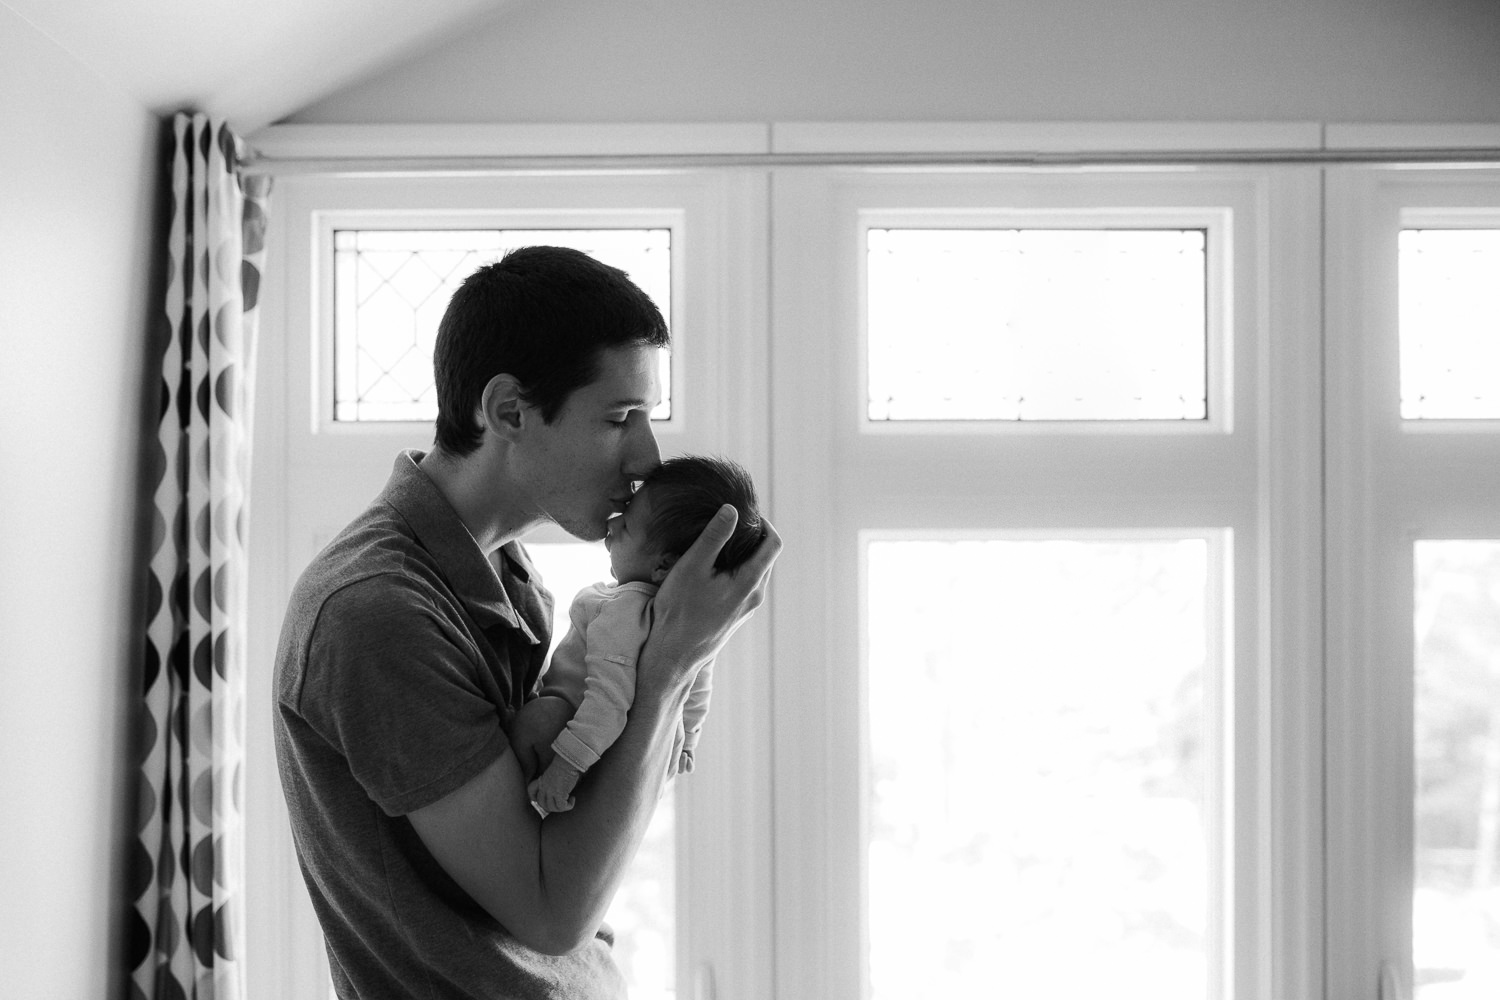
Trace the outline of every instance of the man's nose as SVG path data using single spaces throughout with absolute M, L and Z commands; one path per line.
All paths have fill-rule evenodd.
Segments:
M 660 464 L 660 451 L 649 416 L 642 414 L 632 435 L 631 444 L 627 458 L 627 470 L 633 474 L 644 475 Z

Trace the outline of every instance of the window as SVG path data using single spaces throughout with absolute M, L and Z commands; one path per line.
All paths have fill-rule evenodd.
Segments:
M 270 286 L 263 344 L 258 414 L 252 567 L 265 663 L 288 587 L 314 550 L 380 489 L 395 449 L 431 441 L 415 371 L 438 288 L 517 233 L 626 234 L 660 271 L 674 330 L 670 418 L 657 424 L 664 452 L 721 451 L 751 466 L 786 545 L 769 602 L 725 653 L 701 770 L 675 791 L 618 921 L 638 996 L 910 1000 L 985 992 L 1000 960 L 1011 991 L 1042 998 L 1098 993 L 1211 1000 L 1373 996 L 1380 980 L 1422 1000 L 1494 996 L 1500 956 L 1500 752 L 1494 631 L 1500 582 L 1500 338 L 1500 169 L 1275 164 L 1082 168 L 768 165 L 410 177 L 286 177 L 279 183 L 274 233 L 284 266 Z M 387 239 L 433 277 L 370 312 L 388 338 L 351 377 L 335 372 L 358 348 L 320 337 L 344 303 L 334 254 Z M 306 999 L 320 986 L 316 927 L 294 891 L 251 901 L 251 991 Z M 273 777 L 249 773 L 251 867 L 277 885 L 298 886 Z M 542 532 L 535 550 L 560 599 L 601 571 L 588 547 Z M 387 258 L 373 288 L 404 283 Z M 250 733 L 250 753 L 271 760 L 265 733 Z M 453 267 L 423 260 L 429 235 Z
M 476 268 L 499 259 L 512 248 L 533 245 L 568 246 L 624 270 L 654 300 L 671 329 L 671 229 L 555 229 L 535 230 L 457 230 L 363 229 L 335 230 L 333 238 L 334 309 L 330 333 L 333 344 L 333 420 L 338 421 L 407 421 L 430 423 L 438 412 L 432 373 L 432 349 L 440 319 L 454 291 Z M 661 365 L 662 400 L 651 416 L 658 420 L 670 419 L 671 356 L 663 354 Z
M 1402 418 L 1409 419 L 1500 418 L 1500 386 L 1496 379 L 1500 364 L 1500 229 L 1435 228 L 1401 230 L 1398 245 L 1400 303 L 1399 323 Z
M 796 544 L 777 569 L 775 607 L 778 982 L 784 993 L 851 1000 L 938 998 L 993 990 L 997 965 L 1018 994 L 1064 998 L 1102 991 L 1200 999 L 1301 995 L 1307 946 L 1291 929 L 1317 918 L 1301 885 L 1317 845 L 1316 674 L 1316 612 L 1318 508 L 1316 305 L 1285 296 L 1272 312 L 1268 290 L 1317 263 L 1316 226 L 1285 222 L 1287 209 L 1317 205 L 1316 170 L 1072 171 L 889 169 L 788 172 L 777 177 L 772 246 L 775 480 L 777 528 Z M 1273 968 L 1262 957 L 1272 951 L 1296 957 Z
M 1500 540 L 1427 540 L 1415 544 L 1415 866 L 1412 949 L 1417 997 L 1491 997 L 1500 986 Z
M 269 671 L 279 624 L 291 586 L 312 555 L 379 492 L 400 449 L 428 449 L 433 435 L 430 354 L 437 322 L 455 283 L 508 246 L 546 242 L 580 248 L 630 272 L 669 317 L 674 339 L 654 428 L 664 453 L 722 452 L 740 459 L 768 494 L 768 444 L 753 420 L 766 409 L 764 299 L 755 277 L 764 259 L 764 178 L 702 171 L 401 177 L 289 177 L 278 180 L 271 237 L 277 241 L 262 340 L 255 484 L 259 499 L 254 532 L 251 661 Z M 608 918 L 623 937 L 619 956 L 635 997 L 666 998 L 708 974 L 723 984 L 769 980 L 769 808 L 768 758 L 733 749 L 766 744 L 768 680 L 764 672 L 765 618 L 743 629 L 721 656 L 712 725 L 705 731 L 699 768 L 664 802 L 627 887 Z M 249 754 L 247 863 L 257 875 L 248 914 L 250 992 L 299 1000 L 326 997 L 326 957 L 293 855 L 270 742 L 269 676 L 251 678 Z M 530 539 L 562 611 L 581 582 L 608 576 L 601 552 L 552 529 Z
M 866 288 L 870 420 L 1071 420 L 1150 419 L 1199 420 L 1206 418 L 1207 282 L 1206 230 L 1076 229 L 869 229 Z
M 1226 887 L 1211 884 L 1224 870 L 1224 830 L 1213 775 L 1223 766 L 1223 683 L 1231 675 L 1222 644 L 1223 626 L 1226 538 L 1181 536 L 1067 539 L 895 537 L 883 533 L 864 536 L 868 763 L 867 876 L 871 997 L 902 998 L 984 995 L 1002 966 L 1020 996 L 1069 998 L 1119 992 L 1119 982 L 1150 982 L 1155 997 L 1198 998 L 1222 957 L 1210 928 Z
M 1499 704 L 1493 684 L 1495 554 L 1500 536 L 1500 418 L 1492 386 L 1500 382 L 1500 356 L 1495 349 L 1500 310 L 1492 273 L 1500 224 L 1500 173 L 1488 168 L 1416 169 L 1347 168 L 1329 173 L 1330 320 L 1327 333 L 1330 370 L 1345 373 L 1328 390 L 1329 838 L 1329 910 L 1347 919 L 1329 923 L 1330 994 L 1346 993 L 1380 967 L 1422 1000 L 1463 1000 L 1495 993 L 1500 956 L 1496 917 L 1494 803 L 1500 789 L 1492 759 L 1490 718 Z

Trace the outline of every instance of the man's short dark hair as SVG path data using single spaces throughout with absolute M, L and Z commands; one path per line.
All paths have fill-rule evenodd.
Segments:
M 439 411 L 436 424 L 436 443 L 449 454 L 466 455 L 479 447 L 483 433 L 473 417 L 486 385 L 496 374 L 511 374 L 520 383 L 524 402 L 538 409 L 545 423 L 552 423 L 573 391 L 597 379 L 601 352 L 610 348 L 639 345 L 667 348 L 671 336 L 658 307 L 625 273 L 574 249 L 537 246 L 515 249 L 471 274 L 453 295 L 440 322 L 434 352 L 434 369 Z
M 693 543 L 723 504 L 733 504 L 739 513 L 735 530 L 720 552 L 714 564 L 716 570 L 732 570 L 745 561 L 765 537 L 765 529 L 750 475 L 743 467 L 727 459 L 704 456 L 686 456 L 668 459 L 646 476 L 638 490 L 651 492 L 651 521 L 647 529 L 648 541 L 666 553 L 680 555 Z

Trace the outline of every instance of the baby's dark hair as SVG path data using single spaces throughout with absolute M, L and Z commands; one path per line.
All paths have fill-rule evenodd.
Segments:
M 714 566 L 716 570 L 732 570 L 744 562 L 764 538 L 765 530 L 750 475 L 743 467 L 727 459 L 705 456 L 681 456 L 664 461 L 644 479 L 638 491 L 650 490 L 652 519 L 647 530 L 650 543 L 668 554 L 680 555 L 688 549 L 723 504 L 733 504 L 739 513 L 736 528 L 719 553 Z

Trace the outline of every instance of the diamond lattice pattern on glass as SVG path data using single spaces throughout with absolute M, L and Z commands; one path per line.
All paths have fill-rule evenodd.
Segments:
M 867 551 L 868 829 L 868 934 L 872 1000 L 917 1000 L 1004 995 L 1039 1000 L 1135 995 L 1172 1000 L 1201 1000 L 1209 991 L 1210 832 L 1206 812 L 1210 730 L 1207 717 L 1207 540 L 1201 539 L 1086 541 L 1044 540 L 870 541 Z
M 1489 1000 L 1500 995 L 1500 540 L 1444 540 L 1415 542 L 1415 666 L 1416 844 L 1413 910 L 1413 956 L 1418 1000 Z
M 613 955 L 628 984 L 631 1000 L 671 1000 L 675 996 L 676 852 L 674 783 L 659 802 L 653 820 L 622 885 L 605 918 L 616 933 Z M 574 594 L 591 583 L 611 579 L 609 557 L 602 543 L 529 543 L 526 549 L 556 601 L 555 626 L 548 657 L 571 627 L 567 609 Z
M 1406 419 L 1500 419 L 1500 229 L 1409 229 L 1399 234 L 1399 319 L 1401 416 Z
M 432 365 L 433 347 L 441 318 L 453 292 L 477 267 L 498 259 L 510 248 L 532 245 L 555 245 L 576 248 L 625 271 L 654 300 L 670 327 L 671 280 L 670 229 L 573 230 L 344 230 L 334 233 L 334 419 L 338 421 L 432 421 L 437 411 Z M 662 404 L 651 414 L 655 420 L 670 417 L 670 359 L 664 351 L 661 360 Z
M 1203 420 L 1207 415 L 1206 230 L 872 229 L 868 233 L 868 415 L 870 420 Z

